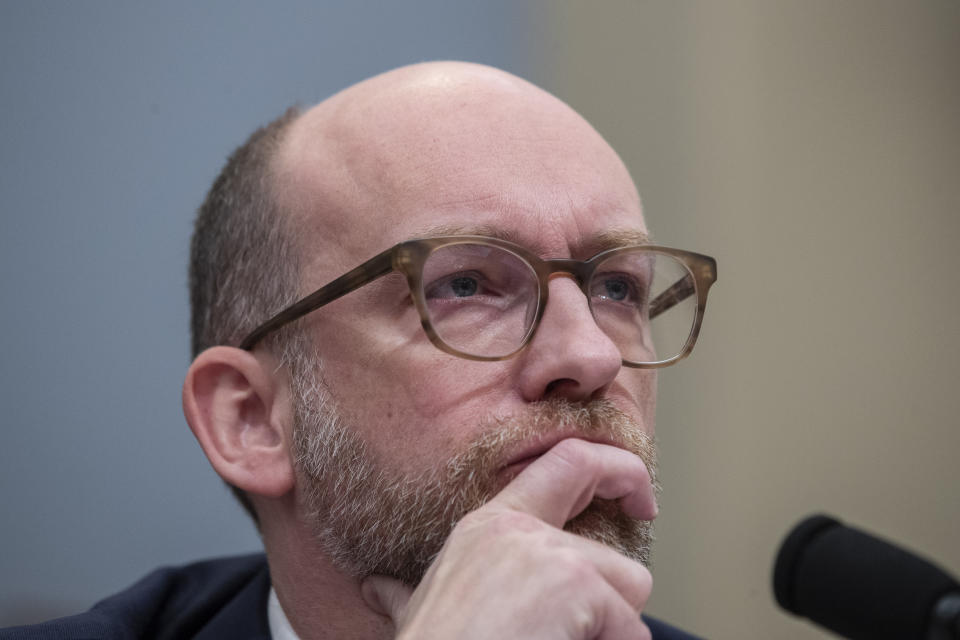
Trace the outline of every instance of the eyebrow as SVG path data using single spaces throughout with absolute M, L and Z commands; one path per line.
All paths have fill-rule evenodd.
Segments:
M 614 229 L 616 230 L 604 231 L 599 233 L 589 240 L 587 248 L 594 254 L 610 249 L 629 246 L 645 245 L 651 243 L 650 235 L 646 232 L 634 229 Z
M 606 250 L 615 248 L 650 244 L 651 240 L 649 234 L 643 231 L 634 229 L 615 229 L 598 233 L 588 239 L 578 247 L 583 253 L 594 255 Z M 527 242 L 515 232 L 501 228 L 482 224 L 473 226 L 441 225 L 432 226 L 420 230 L 415 237 L 420 238 L 446 236 L 471 235 L 489 237 L 507 241 L 522 246 L 528 246 Z
M 526 244 L 518 234 L 508 230 L 484 224 L 479 225 L 466 226 L 452 225 L 438 225 L 429 227 L 422 230 L 414 236 L 420 238 L 468 235 L 481 236 L 494 238 L 514 243 L 523 246 Z

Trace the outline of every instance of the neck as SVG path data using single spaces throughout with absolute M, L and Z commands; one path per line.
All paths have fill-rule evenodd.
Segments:
M 261 512 L 262 531 L 273 585 L 284 612 L 294 630 L 301 640 L 322 640 L 347 637 L 362 640 L 392 639 L 394 630 L 391 622 L 368 607 L 360 594 L 360 579 L 345 574 L 332 565 L 301 518 L 289 516 L 296 510 L 283 508 L 284 514 Z

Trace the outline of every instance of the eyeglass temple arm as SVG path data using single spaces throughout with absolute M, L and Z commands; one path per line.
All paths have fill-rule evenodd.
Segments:
M 696 290 L 692 276 L 688 274 L 676 282 L 660 294 L 651 302 L 649 312 L 649 318 L 652 319 L 676 305 L 695 293 Z
M 251 332 L 241 343 L 239 348 L 249 351 L 270 333 L 386 274 L 393 270 L 393 248 L 381 253 L 346 273 L 280 312 Z

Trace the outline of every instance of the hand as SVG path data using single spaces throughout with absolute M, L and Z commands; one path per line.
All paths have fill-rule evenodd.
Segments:
M 477 639 L 532 638 L 580 640 L 647 639 L 651 635 L 639 616 L 652 590 L 652 577 L 645 567 L 596 542 L 561 530 L 565 523 L 586 508 L 593 498 L 616 499 L 627 516 L 648 520 L 656 517 L 656 506 L 648 472 L 639 457 L 616 447 L 567 438 L 536 460 L 484 506 L 467 515 L 456 526 L 419 586 L 414 590 L 393 579 L 373 575 L 361 587 L 368 604 L 393 620 L 399 639 Z

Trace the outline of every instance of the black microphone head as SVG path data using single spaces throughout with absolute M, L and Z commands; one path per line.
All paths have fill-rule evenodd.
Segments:
M 798 523 L 789 533 L 780 546 L 774 569 L 774 594 L 779 605 L 788 611 L 797 615 L 803 615 L 796 604 L 795 583 L 795 578 L 801 558 L 808 544 L 825 529 L 840 526 L 840 522 L 826 515 L 813 515 Z
M 903 550 L 841 523 L 825 515 L 816 515 L 803 520 L 786 536 L 776 559 L 773 579 L 776 601 L 787 611 L 808 618 L 848 638 L 874 640 L 924 638 L 931 621 L 931 614 L 938 600 L 947 593 L 960 589 L 956 581 L 936 566 Z

